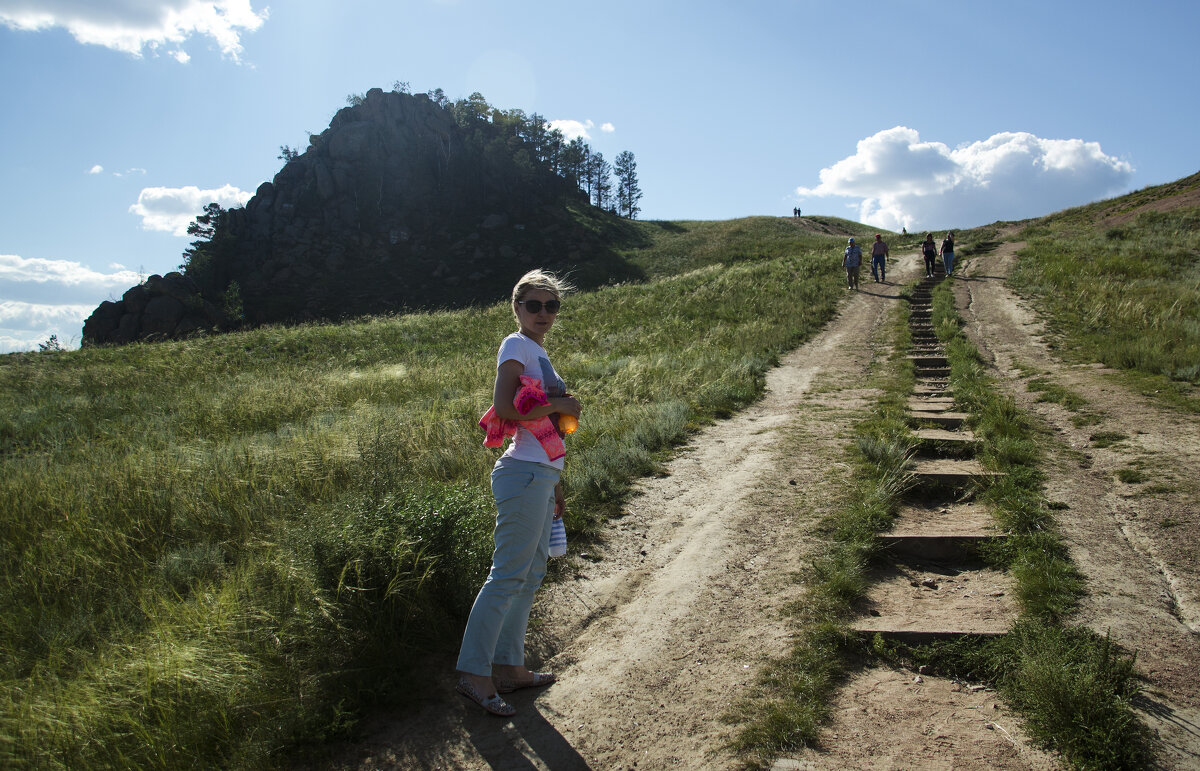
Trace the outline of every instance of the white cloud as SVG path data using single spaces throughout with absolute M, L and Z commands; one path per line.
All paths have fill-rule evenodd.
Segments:
M 129 169 L 124 172 L 113 172 L 113 175 L 120 178 L 126 176 L 139 175 L 143 176 L 147 173 L 146 169 L 135 167 Z
M 83 322 L 97 306 L 90 304 L 39 304 L 16 301 L 0 301 L 0 328 L 11 329 L 22 327 L 45 329 L 74 326 L 81 327 Z
M 194 186 L 178 188 L 150 187 L 142 190 L 136 204 L 130 206 L 129 211 L 142 217 L 143 229 L 170 232 L 177 236 L 186 236 L 188 226 L 204 209 L 207 204 L 215 202 L 226 208 L 242 206 L 254 195 L 227 184 L 217 189 L 202 190 Z
M 171 51 L 169 55 L 176 59 L 180 64 L 187 64 L 190 60 L 191 56 L 182 50 Z
M 65 28 L 79 43 L 100 45 L 139 57 L 147 50 L 156 53 L 158 48 L 166 44 L 178 45 L 195 35 L 212 38 L 225 56 L 238 61 L 242 52 L 241 35 L 257 29 L 266 21 L 268 11 L 256 12 L 250 7 L 250 0 L 107 0 L 101 3 L 90 0 L 0 0 L 0 23 L 17 30 L 35 31 L 58 27 Z M 180 49 L 172 54 L 179 61 Z
M 108 273 L 98 272 L 76 261 L 35 258 L 23 258 L 17 255 L 0 254 L 0 298 L 7 302 L 15 298 L 34 303 L 74 303 L 89 302 L 96 296 L 105 296 L 113 291 L 122 291 L 141 281 L 143 277 L 123 267 Z
M 91 175 L 95 175 L 99 174 L 103 172 L 103 166 L 97 164 L 89 169 L 87 173 Z
M 80 339 L 83 322 L 102 300 L 119 297 L 125 290 L 141 281 L 143 276 L 119 266 L 110 273 L 97 271 L 75 261 L 32 258 L 0 254 L 0 299 L 0 340 L 0 353 L 34 350 L 53 333 L 65 347 L 73 346 Z
M 1098 143 L 1074 139 L 1046 139 L 1024 132 L 1006 132 L 952 149 L 940 142 L 922 142 L 916 130 L 895 126 L 858 142 L 856 153 L 819 172 L 820 184 L 814 188 L 798 187 L 796 193 L 801 198 L 838 196 L 862 199 L 857 205 L 859 221 L 891 229 L 930 229 L 936 227 L 968 227 L 998 220 L 1022 219 L 1093 201 L 1125 190 L 1134 172 L 1131 164 L 1105 154 Z
M 607 122 L 602 124 L 600 128 L 602 132 L 611 133 L 615 131 L 615 126 L 611 122 Z
M 573 140 L 577 138 L 590 139 L 588 131 L 596 125 L 590 120 L 583 122 L 568 119 L 550 120 L 548 124 L 551 129 L 557 129 L 563 133 L 564 137 L 568 140 Z

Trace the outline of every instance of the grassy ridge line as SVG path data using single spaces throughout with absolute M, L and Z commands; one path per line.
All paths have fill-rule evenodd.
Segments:
M 1155 210 L 1155 205 L 1168 205 L 1172 197 L 1184 202 L 1200 188 L 1199 175 L 1179 182 L 1045 218 L 1030 224 L 1020 237 L 1028 242 L 1009 280 L 1018 292 L 1034 299 L 1065 354 L 1081 360 L 1095 361 L 1136 374 L 1142 392 L 1154 393 L 1191 412 L 1200 411 L 1200 399 L 1192 387 L 1200 383 L 1200 255 L 1195 246 L 1200 234 L 1200 207 L 1193 205 L 1166 211 Z
M 496 453 L 484 449 L 475 422 L 489 401 L 495 346 L 513 324 L 506 307 L 318 326 L 264 329 L 194 341 L 3 358 L 0 363 L 0 533 L 6 545 L 0 576 L 0 629 L 5 640 L 0 698 L 0 759 L 7 765 L 66 767 L 85 765 L 258 765 L 295 741 L 318 741 L 353 720 L 354 705 L 385 694 L 407 662 L 453 638 L 490 557 L 492 506 L 485 479 Z M 734 411 L 761 393 L 765 370 L 829 319 L 839 296 L 835 243 L 800 233 L 786 256 L 752 259 L 733 249 L 710 266 L 642 285 L 614 287 L 570 298 L 548 346 L 565 378 L 587 407 L 568 468 L 569 526 L 577 536 L 597 527 L 618 506 L 630 483 L 694 426 Z

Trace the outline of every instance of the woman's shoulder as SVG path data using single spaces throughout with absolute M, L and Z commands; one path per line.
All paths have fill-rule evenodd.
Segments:
M 498 350 L 500 355 L 519 356 L 523 360 L 527 358 L 536 359 L 543 351 L 542 347 L 532 340 L 519 332 L 513 332 L 502 340 Z

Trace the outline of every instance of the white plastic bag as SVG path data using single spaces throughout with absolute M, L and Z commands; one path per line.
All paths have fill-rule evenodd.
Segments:
M 553 558 L 565 556 L 567 549 L 567 542 L 565 528 L 562 517 L 559 517 L 552 520 L 552 527 L 549 545 L 549 556 Z

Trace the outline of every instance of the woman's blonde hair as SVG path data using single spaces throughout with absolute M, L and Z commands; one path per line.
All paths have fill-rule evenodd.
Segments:
M 515 285 L 512 292 L 512 302 L 514 306 L 514 313 L 517 301 L 521 300 L 528 291 L 535 289 L 541 289 L 551 293 L 557 299 L 561 300 L 564 295 L 574 290 L 573 286 L 565 280 L 548 271 L 540 269 L 534 269 L 523 275 Z

